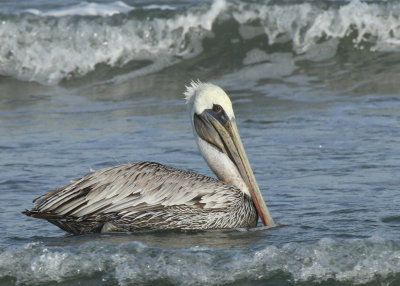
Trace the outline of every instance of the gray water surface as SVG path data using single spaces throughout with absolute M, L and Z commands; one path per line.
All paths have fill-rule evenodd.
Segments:
M 192 25 L 184 38 L 175 38 L 177 32 L 155 34 L 146 54 L 133 54 L 132 60 L 124 64 L 126 54 L 119 57 L 120 63 L 92 62 L 94 70 L 84 71 L 89 65 L 80 57 L 69 59 L 78 69 L 67 76 L 49 79 L 48 75 L 62 75 L 65 68 L 54 63 L 48 70 L 36 69 L 34 59 L 14 74 L 19 65 L 4 60 L 0 80 L 0 285 L 7 285 L 172 285 L 398 285 L 400 281 L 400 135 L 400 48 L 395 47 L 396 29 L 390 36 L 373 27 L 393 27 L 388 21 L 390 12 L 394 23 L 400 23 L 393 3 L 309 3 L 265 4 L 271 14 L 250 14 L 263 9 L 263 5 L 239 1 L 229 5 L 223 1 L 197 4 L 176 1 L 175 10 L 147 8 L 115 16 L 53 16 L 24 14 L 5 17 L 10 27 L 25 27 L 26 23 L 32 23 L 32 29 L 43 34 L 43 23 L 49 23 L 57 33 L 61 23 L 109 37 L 108 42 L 118 36 L 125 39 L 132 23 L 147 23 L 145 15 L 167 27 L 185 15 L 191 15 L 177 29 Z M 152 161 L 213 176 L 197 150 L 182 93 L 193 78 L 221 85 L 231 97 L 240 134 L 263 196 L 278 227 L 246 229 L 193 232 L 163 232 L 70 236 L 48 222 L 24 216 L 21 211 L 30 208 L 35 197 L 64 185 L 90 171 L 128 162 Z M 367 29 L 375 36 L 362 41 L 349 30 L 348 34 L 302 38 L 300 45 L 292 28 L 301 27 L 311 34 L 316 28 L 310 19 L 322 20 L 321 30 L 327 33 L 340 23 L 346 29 L 346 18 L 360 35 Z M 272 39 L 265 28 L 278 29 L 270 17 L 282 15 L 280 11 L 301 11 L 310 17 L 304 18 L 298 13 L 282 14 L 297 25 L 281 26 L 283 38 Z M 173 52 L 162 50 L 163 42 L 182 40 L 187 53 L 171 48 Z M 79 55 L 80 48 L 90 63 L 96 46 L 95 40 L 91 46 L 77 46 L 72 54 Z M 371 26 L 359 26 L 353 11 L 369 16 Z M 50 38 L 50 46 L 62 49 L 68 42 L 61 38 Z M 43 47 L 39 41 L 34 48 L 26 41 L 20 52 L 24 54 Z M 50 56 L 38 58 L 40 66 L 48 66 Z M 196 24 L 209 19 L 212 24 L 209 29 Z M 155 59 L 145 70 L 148 53 Z M 107 57 L 109 51 L 98 48 L 99 55 Z M 37 4 L 34 8 L 55 9 Z

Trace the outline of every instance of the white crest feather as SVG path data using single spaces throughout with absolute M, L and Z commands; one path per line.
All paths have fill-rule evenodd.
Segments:
M 188 104 L 192 99 L 193 101 L 194 96 L 196 92 L 199 88 L 199 86 L 203 84 L 199 79 L 196 81 L 192 80 L 189 86 L 184 86 L 186 87 L 186 91 L 184 93 L 186 104 Z

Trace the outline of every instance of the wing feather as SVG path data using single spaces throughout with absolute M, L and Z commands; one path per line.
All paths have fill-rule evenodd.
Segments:
M 117 213 L 123 216 L 140 215 L 144 212 L 170 207 L 192 208 L 215 209 L 220 209 L 228 207 L 230 203 L 234 203 L 234 194 L 241 191 L 235 187 L 218 180 L 191 172 L 179 170 L 156 163 L 144 162 L 126 164 L 100 170 L 87 175 L 62 188 L 40 197 L 34 201 L 36 205 L 34 211 L 54 215 L 80 217 L 87 216 L 95 216 L 103 214 Z

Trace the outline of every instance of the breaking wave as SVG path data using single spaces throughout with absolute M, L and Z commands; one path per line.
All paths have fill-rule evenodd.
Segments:
M 204 247 L 193 247 L 181 249 L 166 249 L 148 246 L 140 242 L 129 242 L 118 244 L 99 242 L 91 242 L 72 247 L 64 246 L 47 246 L 41 242 L 29 243 L 18 249 L 2 249 L 0 257 L 0 283 L 31 284 L 50 285 L 55 282 L 71 285 L 78 279 L 82 282 L 128 285 L 133 285 L 156 282 L 180 285 L 211 285 L 231 283 L 241 281 L 274 281 L 283 285 L 289 284 L 316 283 L 320 285 L 331 285 L 334 281 L 349 285 L 371 283 L 382 285 L 394 285 L 400 282 L 400 244 L 376 239 L 345 241 L 340 242 L 329 239 L 323 239 L 315 244 L 290 243 L 279 246 L 266 246 L 261 249 L 219 249 Z
M 245 45 L 247 51 L 259 48 L 259 44 L 251 39 L 261 39 L 265 44 L 264 50 L 275 48 L 290 50 L 295 54 L 311 53 L 318 61 L 320 53 L 324 54 L 323 59 L 336 54 L 338 46 L 342 44 L 347 48 L 365 50 L 372 52 L 400 52 L 400 5 L 395 2 L 361 2 L 357 0 L 349 2 L 320 2 L 250 3 L 243 1 L 233 1 L 215 0 L 214 2 L 181 6 L 162 5 L 132 6 L 121 1 L 101 4 L 83 2 L 74 6 L 66 7 L 45 11 L 30 9 L 17 13 L 0 14 L 0 75 L 13 77 L 25 81 L 33 81 L 45 84 L 57 84 L 61 81 L 81 77 L 99 68 L 111 68 L 111 74 L 116 73 L 113 69 L 121 69 L 117 72 L 125 74 L 130 78 L 155 72 L 210 51 L 205 46 L 206 39 L 213 44 L 213 48 L 222 51 L 234 48 L 240 43 Z

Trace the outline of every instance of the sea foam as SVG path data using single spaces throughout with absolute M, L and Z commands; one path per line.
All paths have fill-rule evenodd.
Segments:
M 23 12 L 29 13 L 40 16 L 48 16 L 59 17 L 79 15 L 80 16 L 111 16 L 122 13 L 127 13 L 132 10 L 134 10 L 134 7 L 130 6 L 125 3 L 121 1 L 116 1 L 118 2 L 99 4 L 101 3 L 96 3 L 82 2 L 76 5 L 71 6 L 47 11 L 42 11 L 35 9 L 27 9 Z
M 0 22 L 0 35 L 2 42 L 0 49 L 0 74 L 15 77 L 22 80 L 35 81 L 47 84 L 57 83 L 61 80 L 84 75 L 95 69 L 96 65 L 103 64 L 110 66 L 122 66 L 132 60 L 151 62 L 151 67 L 143 68 L 146 72 L 137 72 L 138 75 L 158 70 L 166 66 L 176 63 L 175 57 L 192 57 L 202 52 L 201 40 L 204 36 L 204 32 L 210 31 L 216 18 L 226 5 L 224 1 L 216 1 L 208 9 L 199 11 L 195 10 L 176 14 L 169 18 L 160 18 L 156 17 L 143 20 L 133 17 L 112 18 L 80 16 L 76 14 L 77 7 L 57 12 L 51 11 L 47 12 L 42 15 L 35 15 L 30 13 L 17 16 L 12 16 Z M 94 8 L 96 15 L 115 14 L 117 10 L 108 8 L 102 12 Z M 86 9 L 81 10 L 86 15 L 90 15 L 94 4 L 85 4 Z M 112 5 L 126 10 L 125 4 L 117 2 Z
M 400 48 L 400 6 L 390 2 L 370 3 L 361 2 L 357 0 L 340 4 L 297 3 L 267 4 L 215 0 L 211 3 L 198 4 L 177 9 L 172 6 L 164 5 L 131 6 L 121 1 L 105 4 L 83 2 L 73 6 L 46 11 L 30 10 L 14 15 L 1 15 L 0 24 L 0 75 L 9 76 L 26 81 L 34 81 L 45 84 L 57 84 L 63 80 L 79 78 L 103 66 L 114 68 L 126 67 L 128 62 L 138 63 L 127 68 L 119 79 L 124 80 L 156 72 L 207 52 L 204 48 L 205 40 L 211 41 L 214 50 L 218 49 L 225 53 L 227 48 L 234 50 L 237 43 L 248 42 L 247 51 L 259 48 L 258 44 L 251 46 L 251 40 L 257 37 L 262 39 L 270 46 L 288 44 L 296 55 L 304 55 L 303 59 L 320 60 L 335 56 L 339 45 L 350 42 L 350 48 L 362 50 L 366 49 L 370 52 L 398 52 Z M 231 37 L 222 43 L 219 39 L 227 36 Z
M 370 283 L 385 284 L 398 278 L 400 266 L 400 247 L 398 243 L 376 239 L 337 241 L 325 238 L 313 244 L 297 243 L 288 243 L 281 246 L 270 245 L 260 249 L 217 249 L 206 247 L 194 247 L 178 249 L 152 247 L 140 242 L 113 243 L 89 242 L 74 247 L 64 246 L 47 246 L 42 243 L 30 243 L 19 249 L 1 250 L 0 263 L 0 279 L 11 278 L 19 284 L 30 283 L 34 284 L 60 282 L 73 284 L 74 279 L 103 282 L 114 281 L 121 285 L 150 283 L 154 281 L 162 281 L 180 285 L 217 285 L 242 281 L 281 281 L 294 283 L 303 282 L 312 282 L 323 283 L 333 281 L 354 284 Z
M 305 3 L 289 5 L 272 5 L 248 4 L 241 3 L 233 13 L 233 17 L 241 24 L 252 23 L 259 20 L 267 36 L 270 44 L 291 41 L 296 51 L 300 53 L 307 51 L 311 47 L 327 39 L 337 38 L 341 39 L 353 35 L 353 42 L 356 47 L 363 47 L 363 44 L 370 43 L 372 51 L 399 51 L 400 47 L 400 6 L 388 3 L 366 3 L 358 0 L 354 0 L 342 6 L 332 6 L 327 8 L 311 3 Z

